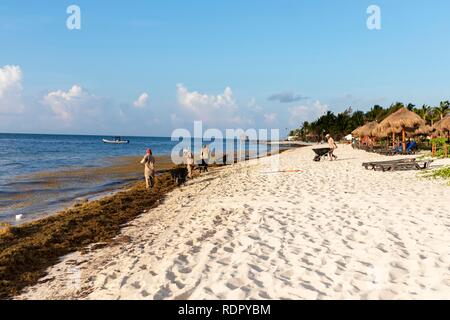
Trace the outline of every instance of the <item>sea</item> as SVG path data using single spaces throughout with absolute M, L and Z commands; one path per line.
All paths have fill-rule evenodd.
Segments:
M 123 137 L 123 139 L 130 140 L 130 144 L 116 145 L 103 143 L 102 139 L 113 139 L 107 136 L 71 135 L 15 134 L 0 133 L 0 223 L 7 223 L 15 225 L 49 215 L 71 205 L 78 199 L 95 197 L 119 189 L 128 183 L 142 179 L 141 170 L 130 169 L 126 162 L 144 155 L 147 148 L 151 148 L 155 156 L 169 157 L 174 147 L 178 145 L 181 141 L 174 141 L 169 137 Z M 245 144 L 245 150 L 255 155 L 262 154 L 267 151 L 267 144 L 255 141 Z M 222 143 L 225 150 L 228 141 L 200 141 L 200 144 Z M 195 141 L 191 139 L 192 147 Z

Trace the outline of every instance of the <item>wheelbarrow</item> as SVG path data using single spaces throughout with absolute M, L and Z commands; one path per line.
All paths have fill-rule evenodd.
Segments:
M 313 149 L 316 155 L 313 160 L 317 162 L 318 162 L 325 158 L 331 150 L 331 148 L 319 148 L 317 149 Z

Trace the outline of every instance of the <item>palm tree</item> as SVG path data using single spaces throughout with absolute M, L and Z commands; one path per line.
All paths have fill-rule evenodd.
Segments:
M 428 114 L 430 113 L 431 107 L 425 104 L 419 109 L 415 107 L 413 111 L 420 116 L 423 120 L 427 120 Z
M 435 121 L 439 119 L 438 112 L 436 107 L 429 107 L 427 114 L 426 120 L 430 122 L 431 126 L 433 126 Z
M 355 111 L 357 112 L 354 112 L 351 118 L 352 120 L 352 126 L 356 127 L 355 128 L 364 124 L 364 119 L 365 115 L 364 112 L 360 111 Z
M 307 140 L 306 137 L 308 134 L 310 129 L 310 125 L 308 121 L 306 121 L 301 125 L 301 129 L 299 130 L 299 134 L 302 140 L 305 141 Z
M 450 102 L 448 101 L 441 101 L 439 107 L 438 107 L 435 109 L 437 114 L 440 118 L 440 120 L 442 120 L 450 110 Z
M 376 105 L 372 107 L 370 111 L 366 113 L 366 117 L 367 121 L 371 122 L 372 121 L 379 120 L 383 115 L 385 110 L 381 106 L 377 105 Z
M 406 107 L 409 111 L 413 111 L 413 110 L 415 107 L 415 105 L 411 103 L 409 103 Z
M 400 109 L 405 107 L 404 103 L 400 102 L 397 102 L 393 104 L 389 107 L 393 110 L 396 110 L 392 112 L 394 112 Z

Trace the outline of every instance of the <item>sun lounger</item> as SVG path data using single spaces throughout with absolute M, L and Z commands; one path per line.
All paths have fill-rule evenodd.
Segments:
M 403 146 L 401 145 L 399 146 L 394 148 L 374 151 L 380 154 L 390 156 L 395 155 L 399 155 L 403 154 Z M 406 146 L 406 154 L 411 155 L 415 154 L 417 151 L 417 144 L 414 140 L 413 142 L 409 142 Z
M 369 162 L 361 164 L 368 170 L 381 171 L 385 172 L 386 171 L 395 171 L 418 170 L 423 170 L 428 169 L 430 165 L 433 161 L 418 162 L 413 158 L 411 159 L 404 159 L 388 161 L 374 162 Z
M 401 163 L 395 166 L 390 170 L 392 171 L 411 170 L 424 170 L 429 169 L 430 165 L 433 161 L 427 161 L 420 163 L 416 162 L 412 163 Z
M 397 160 L 384 161 L 372 162 L 368 162 L 361 164 L 368 170 L 375 170 L 381 166 L 387 166 L 392 165 L 397 163 L 406 162 L 415 162 L 415 159 L 401 159 Z

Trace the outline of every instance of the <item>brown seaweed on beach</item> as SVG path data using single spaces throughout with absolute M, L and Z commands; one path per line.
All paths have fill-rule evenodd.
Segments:
M 0 235 L 0 299 L 6 299 L 11 298 L 20 293 L 23 288 L 34 284 L 46 274 L 46 269 L 58 262 L 58 258 L 75 251 L 82 250 L 89 244 L 111 242 L 120 232 L 121 227 L 144 212 L 156 206 L 164 197 L 167 192 L 173 190 L 176 186 L 171 177 L 170 173 L 165 173 L 157 178 L 157 182 L 153 190 L 147 191 L 143 183 L 137 183 L 126 190 L 105 198 L 72 208 L 50 217 L 16 227 L 5 227 Z
M 90 202 L 79 204 L 58 214 L 16 227 L 6 226 L 0 230 L 0 299 L 10 299 L 19 294 L 24 288 L 35 284 L 46 275 L 46 270 L 57 263 L 59 258 L 73 252 L 85 250 L 88 245 L 94 244 L 95 249 L 117 241 L 124 241 L 117 238 L 123 225 L 133 220 L 144 212 L 157 206 L 164 198 L 166 194 L 176 188 L 177 184 L 172 177 L 172 171 L 183 167 L 183 165 L 167 169 L 170 164 L 166 164 L 164 169 L 160 170 L 161 175 L 157 177 L 155 186 L 151 191 L 146 190 L 143 182 L 137 183 L 125 190 L 114 195 Z M 225 166 L 221 164 L 211 164 L 209 168 L 219 168 Z M 194 178 L 199 176 L 199 172 L 195 171 Z M 281 153 L 287 150 L 280 149 L 277 153 Z

